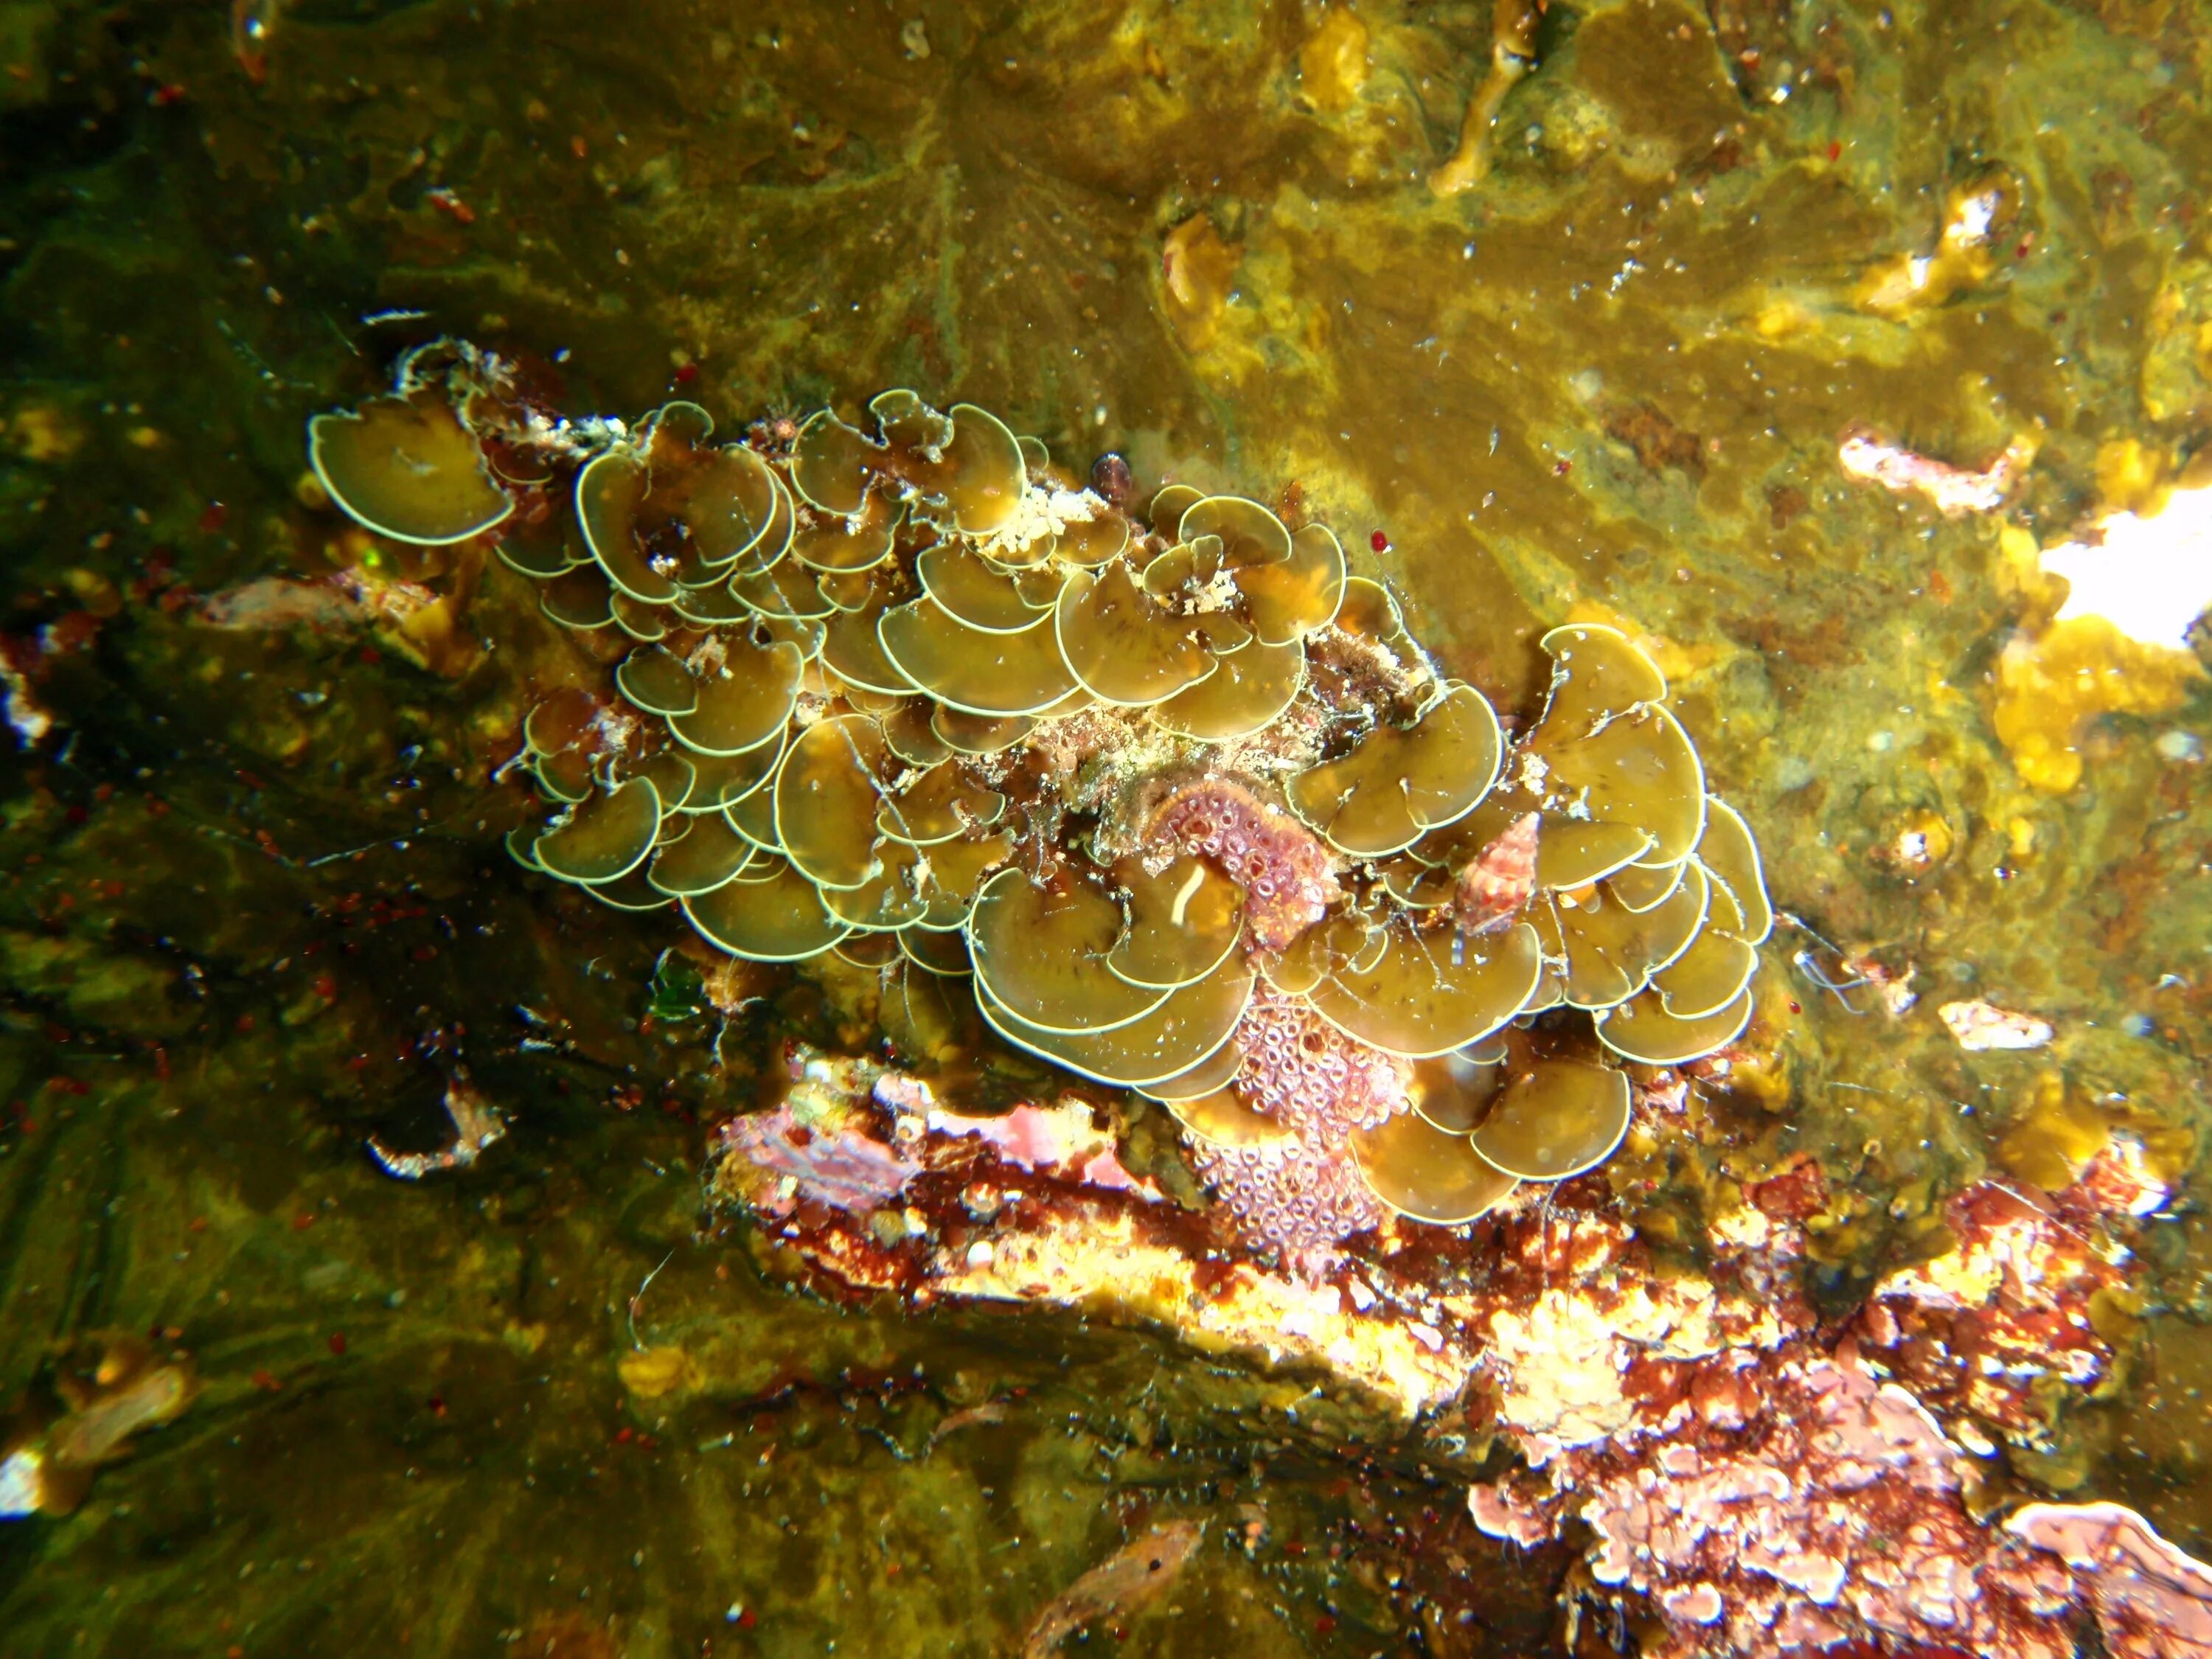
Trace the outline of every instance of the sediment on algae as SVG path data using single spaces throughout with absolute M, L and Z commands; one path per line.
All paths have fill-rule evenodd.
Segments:
M 1629 1125 L 1628 1062 L 1668 1066 L 1713 1054 L 1742 1033 L 1771 911 L 1751 830 L 1714 795 L 1657 666 L 1617 629 L 1575 623 L 1543 637 L 1553 671 L 1543 706 L 1512 735 L 1480 690 L 1438 673 L 1384 586 L 1356 574 L 1326 524 L 1288 521 L 1259 501 L 1169 483 L 1133 516 L 980 407 L 886 391 L 856 426 L 830 410 L 721 442 L 707 410 L 671 402 L 637 422 L 565 419 L 529 400 L 496 358 L 444 341 L 404 359 L 392 396 L 310 422 L 310 457 L 332 501 L 372 531 L 432 545 L 489 537 L 563 627 L 630 646 L 599 684 L 560 687 L 531 711 L 520 761 L 538 806 L 507 842 L 518 861 L 626 911 L 677 909 L 714 951 L 769 963 L 836 954 L 895 983 L 908 1006 L 971 1003 L 1000 1038 L 1091 1081 L 1148 1094 L 1181 1122 L 1197 1166 L 1253 1243 L 1324 1251 L 1393 1215 L 1449 1225 L 1483 1215 L 1524 1182 L 1559 1182 L 1603 1162 Z

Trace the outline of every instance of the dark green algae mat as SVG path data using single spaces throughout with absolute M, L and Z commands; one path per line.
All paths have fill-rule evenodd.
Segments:
M 1515 1552 L 1474 1531 L 1463 1492 L 1487 1452 L 1478 1414 L 1403 1428 L 1364 1402 L 1068 1314 L 840 1303 L 793 1291 L 700 1195 L 704 1123 L 749 1105 L 777 1038 L 866 1043 L 797 984 L 722 1037 L 653 974 L 665 929 L 553 901 L 501 853 L 489 774 L 510 745 L 529 643 L 510 620 L 459 653 L 383 629 L 210 626 L 207 596 L 353 564 L 362 550 L 301 489 L 305 417 L 377 391 L 400 349 L 442 331 L 559 368 L 568 408 L 635 417 L 679 391 L 731 423 L 903 385 L 986 404 L 1080 466 L 1098 453 L 1263 495 L 1291 482 L 1387 574 L 1449 669 L 1526 705 L 1542 628 L 1591 605 L 1660 635 L 1711 773 L 1759 830 L 1778 905 L 1935 994 L 2034 1009 L 2062 1029 L 2039 1055 L 1963 1054 L 1933 1021 L 1885 1023 L 1815 984 L 1843 969 L 1808 934 L 1769 951 L 1802 1005 L 1766 1153 L 1810 1152 L 1858 1201 L 1808 1268 L 1826 1306 L 1941 1244 L 1943 1197 L 1988 1170 L 2033 1175 L 2055 1097 L 2124 1118 L 2185 1169 L 2206 1112 L 2207 702 L 2201 677 L 2081 721 L 2079 780 L 2032 779 L 1996 720 L 1998 658 L 2040 602 L 1999 527 L 2057 542 L 2136 465 L 2179 473 L 2206 433 L 2212 20 L 2179 3 L 1552 5 L 1463 192 L 1430 190 L 1492 58 L 1487 5 L 860 6 L 64 5 L 4 0 L 0 21 L 0 611 L 16 728 L 0 789 L 0 1389 L 45 1400 L 106 1332 L 189 1358 L 200 1391 L 177 1419 L 130 1439 L 76 1509 L 0 1531 L 0 1651 L 19 1654 L 1000 1654 L 1052 1636 L 1054 1598 L 1156 1528 L 1206 1527 L 1165 1593 L 1090 1621 L 1064 1645 L 1169 1656 L 1551 1653 L 1570 1551 Z M 2011 1477 L 2038 1491 L 2124 1500 L 2203 1553 L 2204 1243 L 2194 1176 L 2146 1243 L 2124 1387 L 2073 1412 Z M 1971 469 L 2030 434 L 2035 462 L 2005 514 L 1949 516 L 1838 472 L 1838 441 L 1861 428 Z M 2002 245 L 1913 300 L 1870 306 L 1887 269 L 1937 250 L 1948 202 L 2000 179 Z M 474 1168 L 394 1182 L 363 1146 L 435 1147 L 457 1066 L 509 1126 Z M 634 1390 L 621 1360 L 665 1344 L 712 1352 L 710 1375 L 673 1401 Z M 1645 1197 L 1656 1233 L 1711 1172 Z

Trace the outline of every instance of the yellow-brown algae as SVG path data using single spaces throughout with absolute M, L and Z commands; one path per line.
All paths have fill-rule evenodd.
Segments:
M 1493 0 L 1488 70 L 1467 105 L 1455 154 L 1429 177 L 1430 189 L 1439 197 L 1455 196 L 1474 187 L 1487 177 L 1491 167 L 1490 138 L 1508 92 L 1534 67 L 1535 33 L 1544 9 L 1544 0 Z
M 502 487 L 530 500 L 526 547 L 508 561 L 587 647 L 578 679 L 532 714 L 526 750 L 544 802 L 508 840 L 519 859 L 624 910 L 676 904 L 710 947 L 767 963 L 830 953 L 951 1009 L 969 1006 L 1003 1039 L 1096 1083 L 1155 1091 L 1187 1126 L 1192 1161 L 1246 1241 L 1315 1261 L 1388 1217 L 1462 1224 L 1528 1181 L 1564 1180 L 1603 1160 L 1625 1130 L 1628 1084 L 1614 1059 L 1680 1065 L 1735 1040 L 1751 1015 L 1749 981 L 1771 916 L 1749 830 L 1716 798 L 1652 658 L 1620 628 L 1578 621 L 1543 637 L 1554 673 L 1539 717 L 1512 740 L 1481 689 L 1438 674 L 1383 586 L 1348 571 L 1341 542 L 1324 524 L 1288 521 L 1253 497 L 1168 486 L 1139 514 L 1059 483 L 1044 448 L 973 404 L 939 412 L 910 391 L 884 393 L 858 425 L 820 410 L 791 441 L 715 445 L 708 411 L 678 402 L 635 423 L 532 424 L 467 349 L 451 346 L 406 363 L 410 417 L 501 448 Z M 588 635 L 611 621 L 642 642 L 608 675 Z

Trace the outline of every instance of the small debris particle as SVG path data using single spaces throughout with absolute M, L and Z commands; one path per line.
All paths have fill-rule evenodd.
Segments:
M 1999 1008 L 1984 1001 L 1949 1002 L 1938 1008 L 1938 1014 L 1960 1047 L 1970 1052 L 1993 1050 L 2026 1050 L 2041 1048 L 2051 1040 L 2054 1028 L 2044 1020 Z

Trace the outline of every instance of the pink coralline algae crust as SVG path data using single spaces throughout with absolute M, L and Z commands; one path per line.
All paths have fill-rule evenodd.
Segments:
M 1580 1522 L 1591 1540 L 1581 1598 L 1614 1596 L 1649 1614 L 1643 1659 L 1836 1659 L 1842 1654 L 1974 1654 L 1980 1659 L 2068 1659 L 2093 1621 L 2107 1652 L 2133 1659 L 2212 1659 L 2212 1573 L 2116 1504 L 2032 1504 L 1989 1521 L 1975 1495 L 1993 1433 L 2034 1438 L 2027 1405 L 2081 1396 L 2115 1361 L 2087 1320 L 2087 1300 L 2122 1279 L 2129 1228 L 2164 1195 L 2133 1146 L 2117 1138 L 2070 1188 L 2051 1194 L 1983 1182 L 1952 1201 L 1953 1251 L 1886 1278 L 1843 1328 L 1825 1327 L 1800 1290 L 1808 1222 L 1829 1206 L 1819 1167 L 1802 1158 L 1742 1188 L 1746 1203 L 1711 1223 L 1699 1272 L 1661 1264 L 1597 1181 L 1574 1182 L 1502 1207 L 1479 1231 L 1318 1270 L 1242 1261 L 1223 1271 L 1205 1230 L 1177 1208 L 1090 1178 L 1109 1133 L 1076 1097 L 990 1121 L 946 1112 L 921 1079 L 820 1057 L 794 1068 L 794 1096 L 815 1133 L 800 1139 L 788 1105 L 750 1130 L 726 1128 L 714 1190 L 769 1211 L 774 1235 L 834 1286 L 900 1291 L 921 1307 L 945 1294 L 1110 1309 L 1164 1322 L 1210 1347 L 1252 1348 L 1336 1369 L 1414 1411 L 1476 1401 L 1531 1467 L 1468 1493 L 1481 1531 L 1534 1549 Z M 1252 1152 L 1217 1155 L 1250 1213 L 1293 1186 L 1317 1210 L 1340 1202 L 1344 1173 L 1299 1142 L 1265 1170 Z M 1638 1121 L 1669 1124 L 1681 1115 L 1680 1079 L 1638 1090 Z M 834 1201 L 895 1181 L 900 1206 L 865 1213 Z
M 721 1127 L 718 1137 L 722 1148 L 742 1155 L 746 1165 L 770 1177 L 765 1189 L 747 1194 L 755 1206 L 773 1216 L 788 1216 L 802 1197 L 850 1213 L 873 1211 L 898 1195 L 922 1167 L 886 1144 L 855 1128 L 823 1133 L 799 1123 L 788 1102 L 769 1111 L 733 1119 Z
M 1238 784 L 1215 778 L 1177 788 L 1156 811 L 1145 841 L 1147 851 L 1164 847 L 1209 859 L 1245 890 L 1245 922 L 1251 944 L 1261 950 L 1281 950 L 1321 918 L 1340 893 L 1328 852 L 1315 836 L 1285 811 L 1262 801 Z
M 1575 1511 L 1596 1534 L 1592 1576 L 1650 1595 L 1669 1620 L 1681 1654 L 1725 1648 L 1742 1654 L 1823 1647 L 1862 1636 L 1958 1644 L 2058 1659 L 2074 1646 L 2063 1626 L 2038 1630 L 2051 1593 L 2012 1566 L 1992 1571 L 1998 1551 L 1959 1501 L 1960 1458 L 1930 1415 L 1905 1389 L 1879 1381 L 1848 1345 L 1833 1356 L 1789 1362 L 1760 1378 L 1757 1415 L 1743 1431 L 1701 1448 L 1694 1436 L 1665 1444 L 1651 1464 L 1594 1473 Z
M 2032 1503 L 2012 1513 L 2004 1522 L 2007 1533 L 2058 1558 L 2087 1581 L 2088 1595 L 2110 1651 L 2145 1659 L 2203 1659 L 2212 1653 L 2212 1571 L 2159 1535 L 2139 1514 L 2116 1504 L 2094 1503 L 2074 1505 Z
M 1959 1248 L 1935 1261 L 1886 1278 L 1860 1315 L 1860 1332 L 1868 1351 L 1934 1410 L 1947 1416 L 1962 1413 L 2019 1443 L 2034 1443 L 2048 1434 L 2048 1378 L 2086 1387 L 2102 1380 L 2111 1370 L 2112 1352 L 2090 1322 L 2093 1298 L 2124 1290 L 2123 1266 L 2099 1249 L 2099 1199 L 2118 1199 L 2110 1212 L 2123 1214 L 2132 1188 L 2106 1187 L 2099 1175 L 2101 1160 L 2076 1185 L 2054 1198 L 1997 1183 L 1983 1183 L 1958 1195 L 1946 1211 Z
M 1103 1190 L 1133 1192 L 1157 1202 L 1162 1195 L 1150 1179 L 1133 1177 L 1121 1164 L 1111 1138 L 1094 1127 L 1089 1113 L 1067 1108 L 1040 1109 L 1024 1102 L 999 1116 L 970 1116 L 938 1109 L 924 1102 L 926 1130 L 933 1135 L 975 1139 L 994 1148 L 1000 1158 L 1026 1171 L 1073 1173 L 1082 1184 Z M 877 1097 L 896 1109 L 901 1092 L 878 1085 Z
M 1530 1547 L 1552 1540 L 1571 1517 L 1592 1528 L 1592 1579 L 1646 1598 L 1664 1625 L 1646 1659 L 1776 1659 L 1838 1647 L 1965 1650 L 2001 1659 L 2069 1659 L 2081 1613 L 2094 1615 L 2109 1652 L 2162 1659 L 2212 1659 L 2212 1574 L 2118 1505 L 2032 1505 L 1999 1528 L 1977 1521 L 1966 1501 L 1978 1468 L 1967 1446 L 1991 1449 L 1978 1422 L 2025 1441 L 2048 1429 L 2033 1401 L 2078 1390 L 2107 1372 L 2113 1355 L 2088 1324 L 2087 1299 L 2120 1278 L 2126 1253 L 2108 1224 L 2140 1201 L 2138 1184 L 2093 1164 L 2080 1183 L 2050 1199 L 1985 1182 L 1958 1196 L 1948 1212 L 1960 1246 L 1937 1261 L 1889 1275 L 1842 1334 L 1825 1339 L 1802 1299 L 1772 1296 L 1803 1250 L 1802 1219 L 1820 1206 L 1818 1170 L 1804 1164 L 1747 1190 L 1753 1205 L 1716 1228 L 1717 1266 L 1734 1295 L 1776 1312 L 1760 1355 L 1731 1335 L 1687 1360 L 1622 1346 L 1620 1412 L 1603 1433 L 1515 1425 L 1514 1377 L 1504 1375 L 1507 1427 L 1538 1468 L 1473 1491 L 1469 1508 L 1482 1531 Z M 1573 1305 L 1603 1310 L 1590 1267 L 1618 1264 L 1585 1253 Z
M 1526 813 L 1497 837 L 1461 871 L 1454 898 L 1455 915 L 1461 930 L 1472 935 L 1497 931 L 1516 918 L 1535 893 L 1540 814 Z

